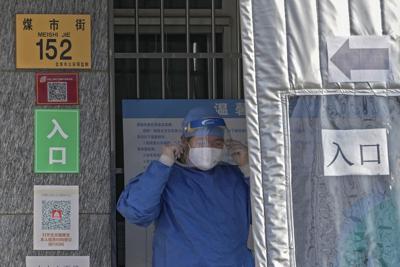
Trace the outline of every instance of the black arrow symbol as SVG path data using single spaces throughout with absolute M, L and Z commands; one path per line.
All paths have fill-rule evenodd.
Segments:
M 351 49 L 349 45 L 349 39 L 348 39 L 337 52 L 332 56 L 331 60 L 351 81 L 351 70 L 389 70 L 389 48 L 361 48 Z

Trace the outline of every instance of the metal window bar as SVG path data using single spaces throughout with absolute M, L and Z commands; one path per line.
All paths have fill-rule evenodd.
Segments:
M 161 53 L 164 54 L 165 50 L 165 46 L 164 41 L 165 43 L 164 36 L 164 0 L 160 0 L 160 25 L 161 43 Z M 161 59 L 161 67 L 162 91 L 162 99 L 165 99 L 165 59 L 163 56 Z
M 190 52 L 190 13 L 189 0 L 186 0 L 185 7 L 185 20 L 186 28 L 186 53 L 189 54 Z M 190 78 L 190 60 L 188 56 L 186 59 L 186 72 L 187 78 L 186 76 L 187 92 L 187 99 L 190 99 L 191 97 Z
M 215 53 L 216 51 L 215 47 L 216 43 L 215 36 L 215 0 L 212 0 L 211 3 L 211 40 L 212 44 L 211 45 L 212 53 Z M 212 98 L 215 99 L 216 97 L 216 69 L 216 61 L 215 57 L 212 57 Z
M 237 54 L 241 55 L 241 30 L 240 11 L 240 4 L 239 0 L 237 0 L 236 3 L 236 37 L 237 45 L 236 43 L 237 49 Z M 236 60 L 237 66 L 237 98 L 240 99 L 243 97 L 242 94 L 242 64 L 241 57 L 237 57 L 237 62 Z
M 166 52 L 162 53 L 115 53 L 115 58 L 118 59 L 130 59 L 128 58 L 134 59 L 138 58 L 143 59 L 158 59 L 162 58 L 171 59 L 210 59 L 214 58 L 219 59 L 236 59 L 241 58 L 241 54 L 237 53 L 171 53 Z
M 137 55 L 140 51 L 139 50 L 139 14 L 138 9 L 139 11 L 139 6 L 138 0 L 135 0 L 135 34 L 136 50 Z M 139 58 L 136 58 L 136 91 L 137 99 L 141 98 L 140 97 L 140 84 L 139 65 Z
M 140 59 L 161 59 L 162 99 L 166 99 L 166 59 L 186 59 L 186 95 L 188 100 L 193 97 L 191 75 L 191 59 L 205 59 L 209 61 L 209 73 L 208 77 L 209 81 L 209 98 L 215 99 L 217 96 L 217 59 L 228 60 L 232 62 L 236 62 L 236 88 L 237 92 L 231 96 L 242 98 L 242 77 L 241 54 L 239 8 L 239 0 L 236 1 L 236 6 L 231 15 L 236 16 L 236 38 L 234 39 L 237 43 L 234 52 L 220 53 L 216 53 L 216 4 L 215 0 L 211 0 L 211 9 L 208 14 L 210 14 L 209 21 L 211 25 L 211 34 L 207 53 L 194 53 L 191 50 L 191 29 L 192 19 L 196 19 L 196 17 L 192 18 L 192 14 L 189 3 L 190 0 L 185 0 L 185 8 L 181 15 L 176 11 L 172 12 L 168 11 L 167 16 L 174 14 L 173 16 L 181 16 L 184 21 L 184 30 L 186 37 L 186 51 L 182 53 L 170 53 L 166 52 L 165 35 L 166 16 L 165 4 L 165 0 L 160 0 L 160 7 L 159 11 L 161 51 L 154 53 L 140 53 L 140 32 L 139 25 L 142 21 L 140 15 L 139 0 L 135 0 L 134 16 L 134 22 L 135 40 L 136 46 L 135 53 L 114 53 L 114 59 L 135 59 L 136 63 L 136 98 L 141 99 L 140 82 Z M 205 13 L 203 9 L 199 14 Z

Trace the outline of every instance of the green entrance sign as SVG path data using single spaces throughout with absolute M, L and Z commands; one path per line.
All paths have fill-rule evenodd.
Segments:
M 35 173 L 79 173 L 79 109 L 64 109 L 60 110 L 50 109 L 35 109 L 35 160 L 34 167 Z

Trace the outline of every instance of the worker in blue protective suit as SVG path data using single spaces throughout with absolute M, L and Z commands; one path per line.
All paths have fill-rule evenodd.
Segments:
M 160 159 L 151 163 L 145 171 L 130 182 L 120 196 L 117 206 L 118 211 L 130 222 L 142 226 L 147 226 L 155 221 L 155 231 L 153 245 L 153 267 L 254 267 L 253 257 L 247 246 L 250 222 L 249 188 L 248 181 L 248 158 L 247 147 L 238 142 L 230 139 L 224 120 L 213 110 L 205 108 L 194 108 L 188 113 L 183 122 L 182 145 L 168 144 L 163 146 Z M 220 161 L 225 147 L 239 166 L 227 164 Z

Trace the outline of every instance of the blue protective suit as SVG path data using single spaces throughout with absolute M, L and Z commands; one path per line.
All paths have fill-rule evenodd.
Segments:
M 225 164 L 219 164 L 209 171 L 201 171 L 195 168 L 187 167 L 176 164 L 170 167 L 158 161 L 153 161 L 148 167 L 146 171 L 128 184 L 119 199 L 117 206 L 118 211 L 130 222 L 142 226 L 147 226 L 155 221 L 156 228 L 153 244 L 153 267 L 254 267 L 253 257 L 247 246 L 250 221 L 249 188 L 240 169 L 236 166 Z

